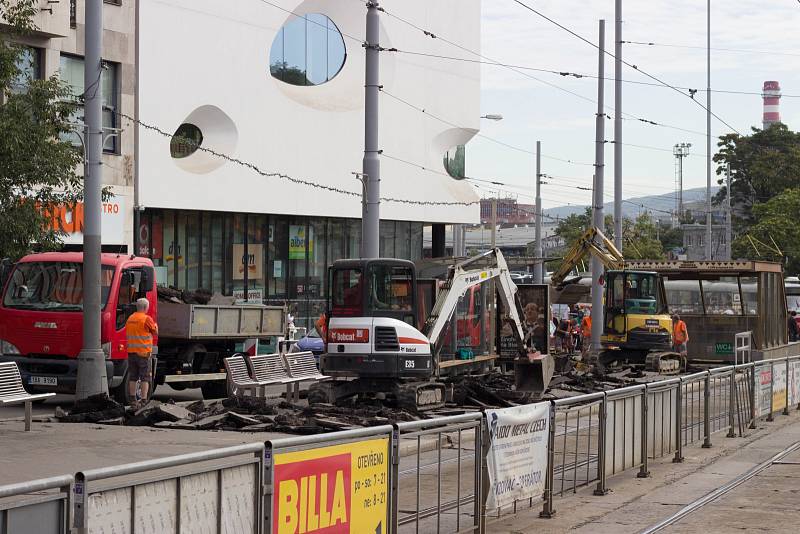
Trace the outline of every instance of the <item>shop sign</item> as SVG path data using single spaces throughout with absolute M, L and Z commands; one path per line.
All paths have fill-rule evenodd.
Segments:
M 547 401 L 535 404 L 485 411 L 490 440 L 487 459 L 490 487 L 486 505 L 489 510 L 510 505 L 515 502 L 541 496 L 544 490 L 548 453 L 547 448 L 550 405 Z
M 263 244 L 248 244 L 247 254 L 245 254 L 244 244 L 232 244 L 233 250 L 232 254 L 233 264 L 233 280 L 243 280 L 245 269 L 247 269 L 249 280 L 259 280 L 263 278 Z
M 389 492 L 389 437 L 287 453 L 275 453 L 274 464 L 272 532 L 278 534 L 310 533 L 315 532 L 330 534 L 349 533 L 386 533 Z
M 63 205 L 55 208 L 52 214 L 52 227 L 67 234 L 63 239 L 63 244 L 82 244 L 85 219 L 85 207 L 81 201 L 72 205 Z M 124 197 L 116 197 L 102 204 L 101 213 L 102 244 L 124 244 L 125 208 Z
M 313 238 L 306 233 L 306 227 L 303 225 L 289 225 L 289 247 L 288 260 L 305 260 L 306 256 L 306 249 L 307 247 L 309 256 L 312 256 L 314 252 L 314 247 Z
M 734 354 L 733 344 L 728 342 L 719 342 L 715 344 L 715 354 L 720 355 L 730 355 Z
M 244 289 L 234 289 L 232 294 L 237 304 L 242 304 L 246 302 L 250 304 L 263 304 L 263 289 L 249 289 L 247 293 L 247 300 L 245 301 Z

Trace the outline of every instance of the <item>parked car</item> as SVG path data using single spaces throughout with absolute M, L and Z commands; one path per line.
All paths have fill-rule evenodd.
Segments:
M 299 340 L 291 347 L 290 352 L 305 352 L 310 351 L 317 357 L 325 352 L 324 341 L 320 336 L 315 327 L 305 336 Z

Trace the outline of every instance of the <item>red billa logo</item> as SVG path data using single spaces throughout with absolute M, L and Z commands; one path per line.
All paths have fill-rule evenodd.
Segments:
M 330 534 L 350 533 L 351 475 L 351 454 L 344 454 L 334 456 L 275 466 L 275 484 L 276 492 L 273 498 L 273 532 L 280 534 L 303 534 L 307 533 Z

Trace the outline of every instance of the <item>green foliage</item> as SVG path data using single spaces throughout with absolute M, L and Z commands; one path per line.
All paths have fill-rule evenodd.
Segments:
M 736 238 L 733 243 L 733 258 L 750 258 L 786 262 L 786 271 L 792 273 L 800 272 L 800 225 L 797 224 L 796 217 L 800 210 L 800 187 L 786 190 L 764 203 L 759 204 L 753 207 L 753 216 L 757 222 L 750 227 L 747 233 Z
M 33 18 L 39 9 L 37 0 L 0 0 L 0 18 L 8 23 L 1 36 L 0 49 L 0 142 L 0 257 L 18 258 L 34 247 L 45 250 L 57 248 L 63 236 L 62 232 L 53 230 L 50 223 L 53 211 L 60 205 L 71 204 L 80 198 L 81 182 L 74 170 L 81 160 L 81 154 L 68 142 L 60 140 L 72 129 L 69 123 L 74 106 L 68 103 L 69 89 L 55 77 L 44 80 L 23 80 L 19 66 L 22 48 L 13 43 L 13 39 L 34 30 Z
M 623 254 L 626 260 L 660 260 L 665 258 L 664 248 L 662 243 L 659 238 L 659 228 L 648 212 L 640 214 L 634 222 L 629 219 L 624 219 L 623 224 Z
M 668 226 L 662 225 L 659 231 L 658 237 L 661 243 L 663 250 L 666 252 L 670 251 L 676 248 L 683 248 L 683 230 L 679 227 L 675 227 L 673 228 Z

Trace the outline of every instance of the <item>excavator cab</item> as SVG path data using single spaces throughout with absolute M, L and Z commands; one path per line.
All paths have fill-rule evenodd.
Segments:
M 609 270 L 606 274 L 604 308 L 605 306 L 605 324 L 603 339 L 604 344 L 610 348 L 620 348 L 628 351 L 645 353 L 655 350 L 669 350 L 671 342 L 670 327 L 670 319 L 665 305 L 666 301 L 662 278 L 656 272 L 625 270 Z

